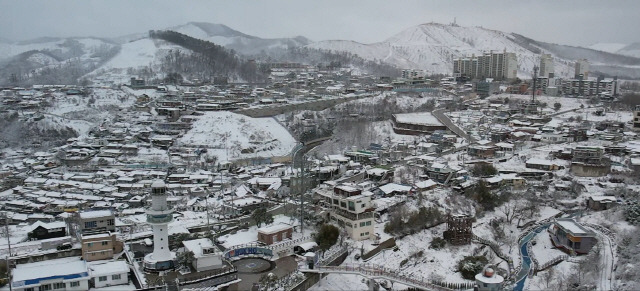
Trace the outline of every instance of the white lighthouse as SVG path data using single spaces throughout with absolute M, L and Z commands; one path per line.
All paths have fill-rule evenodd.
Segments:
M 154 248 L 153 253 L 146 255 L 144 259 L 144 269 L 150 271 L 160 271 L 172 269 L 174 268 L 175 253 L 170 251 L 168 241 L 168 223 L 172 221 L 173 210 L 167 206 L 167 196 L 165 183 L 160 180 L 155 180 L 151 186 L 151 190 L 152 202 L 151 207 L 146 209 L 147 218 L 147 222 L 152 225 L 153 231 L 153 236 Z

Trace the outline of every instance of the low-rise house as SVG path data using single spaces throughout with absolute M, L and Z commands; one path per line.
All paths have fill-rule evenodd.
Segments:
M 91 234 L 109 232 L 115 232 L 115 216 L 111 210 L 98 210 L 96 211 L 88 211 L 80 212 L 78 216 L 78 225 L 82 234 Z
M 597 242 L 596 234 L 577 223 L 574 219 L 568 218 L 558 218 L 549 229 L 550 238 L 554 246 L 565 250 L 571 253 L 584 254 L 589 252 L 590 250 Z
M 66 236 L 66 223 L 62 221 L 48 223 L 37 221 L 30 227 L 32 229 L 28 233 L 28 237 L 31 239 L 35 239 L 39 240 L 53 238 L 62 237 Z
M 617 204 L 617 200 L 615 196 L 609 196 L 596 195 L 589 197 L 587 200 L 587 206 L 592 209 L 595 210 L 606 210 L 616 206 Z
M 12 272 L 12 277 L 11 286 L 13 290 L 20 291 L 53 290 L 83 291 L 89 289 L 89 283 L 90 277 L 86 262 L 77 257 L 69 258 L 56 259 L 24 264 L 18 264 Z
M 525 163 L 525 166 L 528 168 L 541 170 L 548 171 L 553 171 L 558 170 L 564 168 L 564 167 L 559 165 L 553 161 L 535 158 L 530 158 L 532 159 L 528 159 Z
M 210 239 L 206 238 L 202 238 L 200 239 L 191 240 L 183 241 L 182 243 L 187 251 L 194 253 L 194 259 L 192 263 L 193 268 L 198 272 L 200 272 L 219 268 L 223 266 L 222 253 L 213 243 Z
M 258 241 L 269 245 L 288 239 L 292 239 L 293 227 L 287 224 L 274 224 L 269 226 L 265 226 L 258 229 Z
M 99 288 L 111 286 L 124 285 L 129 283 L 128 272 L 129 274 L 129 267 L 125 261 L 112 261 L 98 264 L 89 264 L 89 272 L 91 276 L 93 285 L 95 288 Z
M 115 233 L 99 233 L 101 234 L 88 235 L 84 235 L 81 237 L 82 251 L 82 257 L 86 262 L 99 260 L 112 259 L 114 255 L 123 251 L 123 243 L 117 240 Z

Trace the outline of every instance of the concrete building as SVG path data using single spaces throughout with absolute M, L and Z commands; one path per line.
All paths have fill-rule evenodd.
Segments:
M 554 64 L 553 57 L 549 54 L 542 54 L 540 59 L 539 72 L 539 76 L 545 78 L 553 78 L 554 76 Z
M 12 272 L 12 279 L 11 286 L 13 290 L 18 291 L 62 290 L 73 291 L 88 290 L 90 277 L 86 262 L 77 257 L 69 258 L 56 259 L 24 264 L 18 264 Z
M 492 51 L 483 53 L 483 55 L 477 56 L 473 55 L 470 57 L 454 59 L 453 62 L 453 70 L 454 76 L 465 76 L 472 79 L 481 79 L 492 78 L 496 80 L 502 80 L 513 79 L 517 77 L 517 57 L 515 53 L 510 53 L 505 51 L 501 52 L 502 53 Z
M 109 233 L 105 233 L 90 235 L 83 235 L 81 240 L 82 246 L 82 256 L 84 260 L 88 262 L 93 261 L 111 259 L 113 258 L 115 254 L 122 252 L 123 248 L 123 243 L 117 240 L 115 233 Z
M 606 175 L 610 172 L 611 164 L 609 159 L 604 156 L 604 148 L 595 146 L 579 146 L 572 150 L 572 156 L 571 171 L 574 175 L 584 177 L 597 177 Z
M 595 234 L 591 231 L 588 230 L 571 218 L 558 218 L 549 229 L 550 238 L 554 246 L 565 250 L 571 253 L 583 254 L 589 252 L 592 247 L 596 244 L 597 240 Z
M 89 270 L 92 280 L 93 285 L 95 288 L 99 288 L 111 286 L 124 285 L 129 283 L 128 275 L 129 271 L 129 267 L 125 261 L 112 261 L 99 264 L 93 264 L 89 265 Z
M 192 267 L 198 272 L 206 271 L 223 267 L 224 265 L 222 258 L 223 256 L 222 252 L 216 247 L 210 239 L 206 238 L 184 241 L 182 243 L 187 251 L 194 253 L 194 259 L 192 263 Z
M 437 130 L 445 130 L 448 128 L 441 123 L 438 119 L 429 112 L 419 112 L 417 113 L 395 114 L 392 115 L 393 129 L 397 134 L 419 135 L 431 133 Z
M 273 224 L 275 225 L 265 226 L 258 229 L 258 241 L 267 244 L 265 245 L 270 245 L 288 239 L 292 239 L 293 227 L 287 224 Z
M 633 126 L 634 130 L 640 130 L 640 105 L 636 105 L 636 106 L 633 113 Z
M 85 235 L 100 233 L 111 232 L 115 232 L 115 217 L 113 213 L 109 210 L 100 210 L 96 211 L 87 211 L 79 213 L 78 225 L 81 234 Z
M 617 96 L 619 92 L 619 84 L 617 78 L 609 79 L 588 79 L 579 75 L 578 78 L 562 80 L 561 85 L 562 93 L 566 95 L 583 96 L 594 96 L 607 97 Z
M 327 205 L 331 206 L 329 213 L 330 220 L 335 223 L 344 228 L 353 240 L 363 240 L 371 238 L 375 235 L 374 230 L 375 222 L 374 217 L 375 209 L 372 203 L 371 195 L 363 195 L 361 190 L 349 185 L 339 185 L 334 188 L 333 194 L 327 198 Z
M 152 206 L 146 210 L 147 218 L 147 222 L 152 225 L 153 233 L 153 241 L 154 249 L 152 253 L 148 254 L 144 257 L 144 269 L 148 271 L 154 271 L 154 272 L 172 269 L 175 267 L 174 259 L 176 254 L 170 251 L 168 241 L 168 224 L 173 220 L 173 209 L 169 208 L 167 204 L 167 196 L 165 183 L 161 180 L 155 180 L 151 186 Z
M 589 77 L 590 64 L 589 63 L 587 59 L 581 59 L 576 61 L 575 66 L 575 73 L 574 75 L 576 79 L 581 75 L 585 78 L 585 79 Z

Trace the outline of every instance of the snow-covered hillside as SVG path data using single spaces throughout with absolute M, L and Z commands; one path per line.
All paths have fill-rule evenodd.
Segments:
M 229 49 L 232 49 L 242 54 L 256 54 L 262 51 L 277 48 L 286 48 L 291 46 L 295 47 L 307 45 L 310 41 L 304 37 L 300 36 L 292 38 L 282 38 L 266 39 L 254 36 L 248 35 L 221 24 L 217 24 L 200 22 L 189 22 L 187 24 L 171 28 L 170 29 L 193 37 L 212 42 L 216 44 L 221 45 Z
M 619 43 L 597 43 L 588 47 L 595 50 L 597 50 L 612 53 L 639 58 L 640 58 L 640 43 L 625 44 Z
M 273 118 L 252 118 L 234 113 L 222 112 L 207 112 L 204 116 L 199 116 L 197 121 L 193 124 L 192 129 L 179 139 L 178 143 L 182 145 L 203 147 L 208 149 L 208 154 L 217 156 L 219 160 L 224 160 L 228 151 L 229 159 L 261 157 L 282 156 L 288 155 L 295 146 L 296 142 L 289 132 Z
M 336 51 L 344 51 L 356 54 L 366 59 L 373 60 L 381 60 L 403 68 L 423 69 L 430 73 L 452 73 L 452 62 L 454 58 L 466 56 L 477 55 L 491 50 L 513 52 L 518 55 L 519 77 L 530 77 L 533 66 L 539 64 L 539 53 L 550 53 L 554 56 L 556 75 L 569 77 L 573 74 L 573 60 L 579 57 L 570 58 L 556 54 L 557 46 L 550 49 L 543 48 L 540 43 L 515 34 L 492 30 L 480 27 L 465 27 L 432 23 L 428 23 L 409 28 L 381 42 L 370 44 L 363 44 L 351 41 L 337 40 L 322 41 L 310 44 L 307 47 Z M 593 58 L 592 63 L 598 64 L 601 60 Z M 567 51 L 572 47 L 560 46 Z

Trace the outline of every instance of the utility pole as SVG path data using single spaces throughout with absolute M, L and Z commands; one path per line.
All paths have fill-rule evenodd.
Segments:
M 9 288 L 10 291 L 12 291 L 11 269 L 10 259 L 11 255 L 11 245 L 10 241 L 9 224 L 8 225 L 9 218 L 7 214 L 5 212 L 4 216 L 5 224 L 5 233 L 7 237 L 8 250 L 8 254 L 6 260 L 7 276 Z

